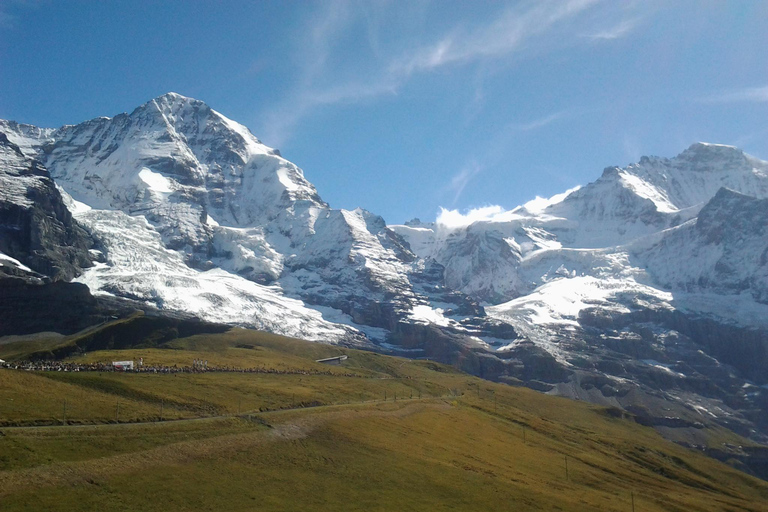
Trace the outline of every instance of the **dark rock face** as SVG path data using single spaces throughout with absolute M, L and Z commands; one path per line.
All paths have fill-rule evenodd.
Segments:
M 743 447 L 729 446 L 728 449 L 714 449 L 712 448 L 704 450 L 706 454 L 712 457 L 765 480 L 768 480 L 768 447 Z
M 725 375 L 721 372 L 712 373 L 704 367 L 713 364 L 710 359 L 695 355 L 700 350 L 707 356 L 732 367 L 743 377 L 759 385 L 768 384 L 768 374 L 764 371 L 768 364 L 768 331 L 727 325 L 709 318 L 689 316 L 678 310 L 650 309 L 637 306 L 628 313 L 607 312 L 598 308 L 591 308 L 580 311 L 579 323 L 595 336 L 599 336 L 602 347 L 635 359 L 669 359 L 671 351 L 677 350 L 689 343 L 688 353 L 678 353 L 679 358 L 697 370 L 706 372 L 713 378 Z
M 742 435 L 761 441 L 768 439 L 765 428 L 768 423 L 768 394 L 763 386 L 768 382 L 765 370 L 768 359 L 768 331 L 727 325 L 708 318 L 691 316 L 678 310 L 646 308 L 636 302 L 627 313 L 609 313 L 598 308 L 584 309 L 579 316 L 580 330 L 572 336 L 585 344 L 584 358 L 579 365 L 593 376 L 580 378 L 579 385 L 586 392 L 596 386 L 602 393 L 588 398 L 599 403 L 612 396 L 611 388 L 621 388 L 621 382 L 630 383 L 634 393 L 623 398 L 620 393 L 614 403 L 634 412 L 648 425 L 681 428 L 688 422 L 718 423 Z M 663 397 L 665 401 L 644 403 L 641 412 L 637 409 L 639 395 Z M 595 373 L 603 374 L 611 386 L 605 389 L 593 382 Z
M 89 352 L 97 350 L 119 350 L 131 348 L 143 348 L 158 347 L 174 339 L 207 333 L 223 333 L 230 329 L 229 325 L 215 324 L 201 321 L 195 318 L 185 318 L 170 316 L 143 315 L 139 313 L 134 313 L 125 321 L 108 324 L 98 329 L 93 329 L 81 334 L 74 345 L 70 345 L 52 350 L 50 355 L 57 359 L 69 356 L 76 353 Z M 30 359 L 48 358 L 48 353 L 30 355 Z
M 53 331 L 65 334 L 73 333 L 103 320 L 105 313 L 85 285 L 67 282 L 81 273 L 81 269 L 92 265 L 89 252 L 95 241 L 72 217 L 48 172 L 39 162 L 25 156 L 19 147 L 9 141 L 4 133 L 0 133 L 0 252 L 19 261 L 22 266 L 5 262 L 0 269 L 0 335 L 29 334 L 44 331 Z
M 0 336 L 30 334 L 47 331 L 65 334 L 72 334 L 104 320 L 106 313 L 100 309 L 95 298 L 91 295 L 87 286 L 79 283 L 68 283 L 61 281 L 45 283 L 40 282 L 36 283 L 20 278 L 0 278 Z
M 514 328 L 489 318 L 477 317 L 470 323 L 465 323 L 460 330 L 423 323 L 399 322 L 391 330 L 390 342 L 406 351 L 403 355 L 430 359 L 451 365 L 463 371 L 490 380 L 524 385 L 546 391 L 552 389 L 554 383 L 565 382 L 573 372 L 562 365 L 547 351 L 524 339 L 520 339 Z M 479 343 L 472 345 L 467 343 L 467 332 L 482 336 L 492 334 L 505 343 L 517 340 L 511 349 L 489 353 L 486 345 Z
M 70 280 L 79 274 L 81 268 L 92 266 L 88 251 L 95 243 L 88 233 L 75 222 L 65 205 L 48 172 L 38 161 L 25 157 L 19 148 L 8 140 L 5 134 L 0 133 L 0 186 L 7 194 L 0 194 L 0 251 L 18 260 L 35 271 L 54 280 Z M 20 192 L 24 199 L 20 200 Z

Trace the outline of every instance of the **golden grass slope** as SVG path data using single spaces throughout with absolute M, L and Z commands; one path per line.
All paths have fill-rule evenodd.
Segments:
M 242 329 L 219 335 L 202 335 L 170 342 L 168 348 L 88 353 L 79 359 L 90 361 L 144 357 L 145 363 L 186 364 L 197 357 L 214 365 L 330 371 L 331 375 L 220 373 L 165 375 L 76 373 L 40 374 L 0 370 L 0 421 L 11 424 L 63 423 L 63 400 L 68 402 L 67 426 L 0 427 L 0 510 L 461 510 L 632 510 L 653 511 L 768 510 L 768 484 L 711 459 L 663 440 L 655 431 L 597 407 L 477 379 L 432 362 L 408 360 L 285 339 Z M 313 360 L 342 353 L 351 356 L 343 367 L 328 367 Z M 725 430 L 711 433 L 721 442 L 743 442 Z M 164 417 L 180 420 L 159 422 L 161 406 Z M 120 416 L 115 424 L 116 403 L 120 401 Z

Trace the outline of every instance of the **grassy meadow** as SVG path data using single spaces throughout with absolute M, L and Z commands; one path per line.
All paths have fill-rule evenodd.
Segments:
M 632 511 L 683 511 L 768 510 L 768 483 L 662 439 L 654 430 L 637 424 L 629 417 L 606 409 L 474 378 L 444 365 L 310 343 L 235 328 L 223 334 L 201 334 L 141 348 L 90 351 L 69 357 L 74 363 L 144 358 L 145 365 L 190 365 L 193 359 L 209 360 L 209 365 L 281 371 L 286 373 L 137 374 L 131 373 L 0 371 L 0 511 L 25 510 L 235 510 L 497 510 Z M 737 444 L 748 442 L 727 431 L 713 430 L 710 438 Z M 344 354 L 350 357 L 340 366 L 320 365 L 314 359 Z

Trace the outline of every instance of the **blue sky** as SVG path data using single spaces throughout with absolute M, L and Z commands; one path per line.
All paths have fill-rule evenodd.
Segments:
M 646 154 L 673 157 L 695 141 L 733 144 L 762 159 L 768 159 L 768 1 L 620 1 L 578 0 L 514 2 L 450 1 L 175 1 L 59 1 L 3 0 L 0 4 L 0 118 L 50 127 L 125 112 L 169 90 L 197 98 L 250 128 L 256 136 L 304 169 L 306 176 L 334 208 L 363 207 L 396 224 L 414 217 L 433 221 L 440 208 L 463 211 L 493 205 L 508 209 L 539 196 L 550 196 L 597 178 L 605 166 L 627 164 Z

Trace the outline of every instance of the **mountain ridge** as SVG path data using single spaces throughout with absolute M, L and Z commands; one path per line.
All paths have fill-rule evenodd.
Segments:
M 447 362 L 484 377 L 623 408 L 644 407 L 650 418 L 661 418 L 666 407 L 685 421 L 681 430 L 694 437 L 693 418 L 724 423 L 762 441 L 768 440 L 765 383 L 754 370 L 768 344 L 768 281 L 764 215 L 768 197 L 768 164 L 730 146 L 696 143 L 674 158 L 646 157 L 624 168 L 608 167 L 597 180 L 546 203 L 519 207 L 458 228 L 430 222 L 388 226 L 382 218 L 363 209 L 332 209 L 299 168 L 265 145 L 246 128 L 199 101 L 170 92 L 125 113 L 49 130 L 1 120 L 0 129 L 26 155 L 38 159 L 58 186 L 69 212 L 96 242 L 89 254 L 95 263 L 74 280 L 86 284 L 97 298 L 122 298 L 163 310 L 191 313 L 209 321 L 260 328 L 281 334 Z M 745 347 L 738 357 L 724 357 L 726 344 L 711 337 L 735 338 Z

